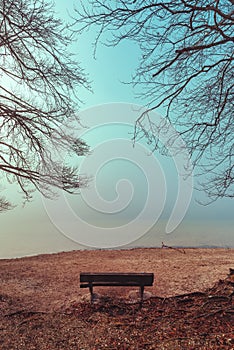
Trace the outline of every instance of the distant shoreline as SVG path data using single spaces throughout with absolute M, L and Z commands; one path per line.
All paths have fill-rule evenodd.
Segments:
M 45 252 L 19 256 L 11 257 L 0 257 L 0 262 L 4 261 L 33 258 L 38 257 L 43 257 L 56 255 L 61 254 L 66 254 L 78 252 L 91 251 L 97 252 L 110 251 L 116 252 L 121 251 L 125 251 L 146 250 L 160 250 L 158 251 L 165 250 L 189 250 L 193 249 L 200 250 L 198 249 L 210 250 L 214 250 L 212 249 L 219 250 L 233 250 L 234 246 L 220 246 L 212 245 L 190 246 L 178 246 L 173 246 L 164 247 L 158 246 L 150 247 L 138 246 L 134 247 L 114 248 L 92 248 L 90 247 L 86 248 L 82 248 L 64 251 L 63 250 L 55 252 Z

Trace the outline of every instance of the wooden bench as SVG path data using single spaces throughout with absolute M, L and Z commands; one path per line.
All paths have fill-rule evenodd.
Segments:
M 93 287 L 99 286 L 101 287 L 110 286 L 114 287 L 119 286 L 136 286 L 140 287 L 141 305 L 143 301 L 144 287 L 147 286 L 152 286 L 154 279 L 154 273 L 86 273 L 80 272 L 80 288 L 89 288 L 91 296 L 91 304 L 93 301 Z

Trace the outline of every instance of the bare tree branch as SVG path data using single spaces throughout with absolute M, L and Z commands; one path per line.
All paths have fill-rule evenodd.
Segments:
M 139 46 L 142 53 L 138 68 L 133 77 L 133 84 L 137 92 L 137 96 L 147 102 L 148 112 L 156 109 L 168 119 L 178 131 L 178 135 L 183 137 L 194 164 L 207 179 L 201 186 L 211 201 L 221 197 L 234 197 L 233 144 L 234 124 L 234 10 L 233 1 L 229 0 L 175 0 L 171 1 L 147 0 L 121 0 L 115 1 L 89 0 L 89 5 L 77 8 L 74 18 L 73 30 L 80 33 L 93 26 L 97 32 L 96 46 L 102 37 L 107 46 L 114 46 L 123 40 L 134 40 Z M 136 120 L 135 139 L 146 137 L 152 145 L 153 149 L 165 152 L 165 147 L 161 147 L 157 135 L 159 128 L 146 111 Z
M 1 77 L 0 92 L 0 173 L 11 183 L 16 181 L 26 200 L 31 198 L 33 189 L 39 191 L 47 196 L 53 196 L 55 189 L 62 189 L 70 193 L 76 192 L 79 187 L 86 185 L 86 180 L 78 175 L 78 169 L 60 163 L 56 157 L 55 150 L 71 152 L 79 156 L 87 153 L 88 147 L 84 142 L 76 137 L 68 126 L 73 121 L 78 127 L 79 121 L 76 115 L 80 101 L 76 95 L 77 87 L 88 87 L 87 79 L 74 56 L 69 51 L 69 46 L 72 42 L 71 33 L 66 29 L 67 25 L 55 17 L 52 4 L 44 0 L 1 0 L 0 5 L 0 73 Z M 3 198 L 0 203 L 0 210 L 10 209 L 10 203 Z

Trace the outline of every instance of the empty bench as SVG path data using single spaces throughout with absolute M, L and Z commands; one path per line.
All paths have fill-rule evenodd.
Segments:
M 154 277 L 154 273 L 85 273 L 81 272 L 80 275 L 80 288 L 89 288 L 91 296 L 91 304 L 93 301 L 93 288 L 97 286 L 103 287 L 107 286 L 111 287 L 124 286 L 136 286 L 140 288 L 141 303 L 143 302 L 144 286 L 153 286 Z

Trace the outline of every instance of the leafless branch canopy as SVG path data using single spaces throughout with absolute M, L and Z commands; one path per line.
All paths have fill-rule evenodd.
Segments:
M 150 0 L 119 0 L 115 1 L 89 0 L 89 6 L 85 5 L 76 9 L 76 15 L 77 19 L 74 24 L 74 29 L 81 33 L 94 25 L 97 31 L 96 46 L 101 38 L 106 40 L 106 45 L 113 46 L 126 39 L 135 41 L 140 47 L 142 54 L 139 66 L 133 78 L 133 83 L 142 98 L 150 110 L 158 109 L 160 113 L 171 121 L 185 141 L 195 166 L 201 166 L 203 174 L 207 174 L 207 182 L 203 183 L 203 188 L 212 201 L 220 197 L 233 197 L 234 172 L 233 163 L 234 147 L 233 143 L 234 125 L 234 68 L 234 57 L 233 53 L 234 43 L 234 2 L 230 0 L 174 0 L 170 1 Z M 135 138 L 146 137 L 157 149 L 157 140 L 156 127 L 153 120 L 144 112 L 136 122 Z
M 55 17 L 52 5 L 43 0 L 0 0 L 0 73 L 1 77 L 0 94 L 0 174 L 6 177 L 9 182 L 17 182 L 26 199 L 30 199 L 32 188 L 37 189 L 45 195 L 51 195 L 53 187 L 61 188 L 69 192 L 74 192 L 84 183 L 77 173 L 77 169 L 64 165 L 63 167 L 54 157 L 54 149 L 71 150 L 78 155 L 84 155 L 88 149 L 85 143 L 73 136 L 66 128 L 66 123 L 76 118 L 77 103 L 78 99 L 75 93 L 77 86 L 88 86 L 86 78 L 77 62 L 68 51 L 68 45 L 72 42 L 64 23 Z M 0 207 L 6 208 L 8 202 L 3 198 Z

